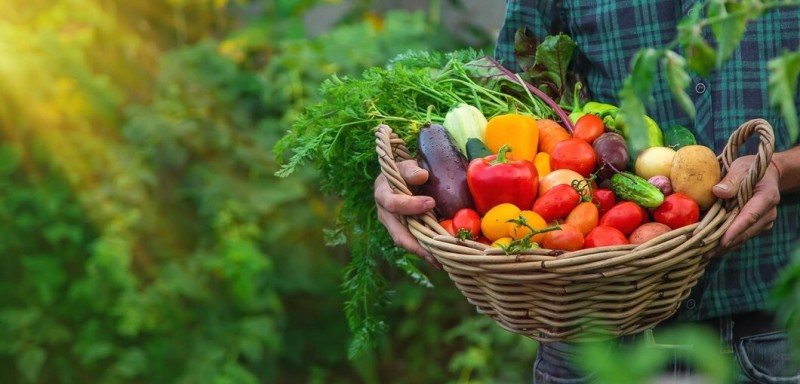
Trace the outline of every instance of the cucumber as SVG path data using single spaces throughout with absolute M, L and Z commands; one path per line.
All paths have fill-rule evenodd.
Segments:
M 611 179 L 611 190 L 621 199 L 631 201 L 645 208 L 656 208 L 662 204 L 664 200 L 664 194 L 656 187 L 643 178 L 630 172 L 620 172 L 613 175 Z
M 466 142 L 466 150 L 467 160 L 471 161 L 476 158 L 480 158 L 494 154 L 486 145 L 483 141 L 475 137 L 470 137 Z
M 697 144 L 694 134 L 688 129 L 679 125 L 673 125 L 663 131 L 665 146 L 670 147 L 676 151 L 685 146 Z

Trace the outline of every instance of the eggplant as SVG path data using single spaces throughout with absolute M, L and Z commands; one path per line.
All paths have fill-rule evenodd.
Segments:
M 606 132 L 599 136 L 592 144 L 594 150 L 596 154 L 597 173 L 598 179 L 610 179 L 615 173 L 627 170 L 630 160 L 630 158 L 625 139 L 621 135 L 611 132 Z
M 439 219 L 452 218 L 459 209 L 466 208 L 474 208 L 474 203 L 467 182 L 467 160 L 461 153 L 452 138 L 443 126 L 438 124 L 427 124 L 418 132 L 417 143 L 417 161 L 420 167 L 429 172 L 428 180 L 417 189 L 418 194 L 432 197 L 436 203 L 434 212 Z

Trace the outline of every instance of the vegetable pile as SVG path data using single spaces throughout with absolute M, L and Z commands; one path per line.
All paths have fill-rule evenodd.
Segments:
M 671 127 L 664 133 L 654 121 L 648 130 L 650 147 L 634 156 L 626 143 L 626 133 L 616 118 L 617 106 L 590 102 L 570 113 L 574 125 L 572 130 L 549 118 L 539 118 L 520 112 L 505 113 L 486 118 L 469 105 L 459 105 L 448 112 L 444 125 L 428 124 L 419 133 L 420 166 L 429 171 L 430 179 L 418 192 L 436 199 L 436 212 L 442 225 L 450 234 L 464 240 L 473 240 L 504 249 L 508 253 L 537 248 L 566 251 L 606 246 L 644 243 L 666 232 L 699 222 L 702 211 L 710 208 L 717 199 L 710 190 L 721 178 L 720 166 L 711 148 L 697 144 L 691 132 L 681 127 Z

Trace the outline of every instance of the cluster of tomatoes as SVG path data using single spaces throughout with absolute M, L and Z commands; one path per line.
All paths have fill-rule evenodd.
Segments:
M 667 232 L 697 222 L 700 217 L 700 208 L 693 199 L 682 193 L 672 193 L 665 196 L 663 202 L 657 207 L 646 208 L 630 200 L 621 199 L 607 181 L 604 188 L 598 187 L 598 160 L 590 142 L 603 133 L 593 120 L 595 136 L 588 139 L 579 136 L 581 124 L 576 124 L 576 130 L 572 137 L 561 140 L 548 155 L 548 162 L 536 164 L 538 176 L 533 183 L 538 194 L 532 204 L 516 204 L 511 201 L 494 203 L 488 208 L 462 208 L 451 217 L 439 222 L 451 235 L 464 239 L 471 239 L 513 252 L 533 248 L 572 251 L 588 248 L 629 244 L 640 244 Z

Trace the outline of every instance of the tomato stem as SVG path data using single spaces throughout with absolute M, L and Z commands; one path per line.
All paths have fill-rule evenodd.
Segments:
M 581 202 L 592 201 L 593 196 L 593 192 L 592 183 L 596 178 L 596 174 L 592 173 L 588 178 L 584 178 L 579 180 L 573 180 L 570 185 L 578 192 L 581 198 Z

